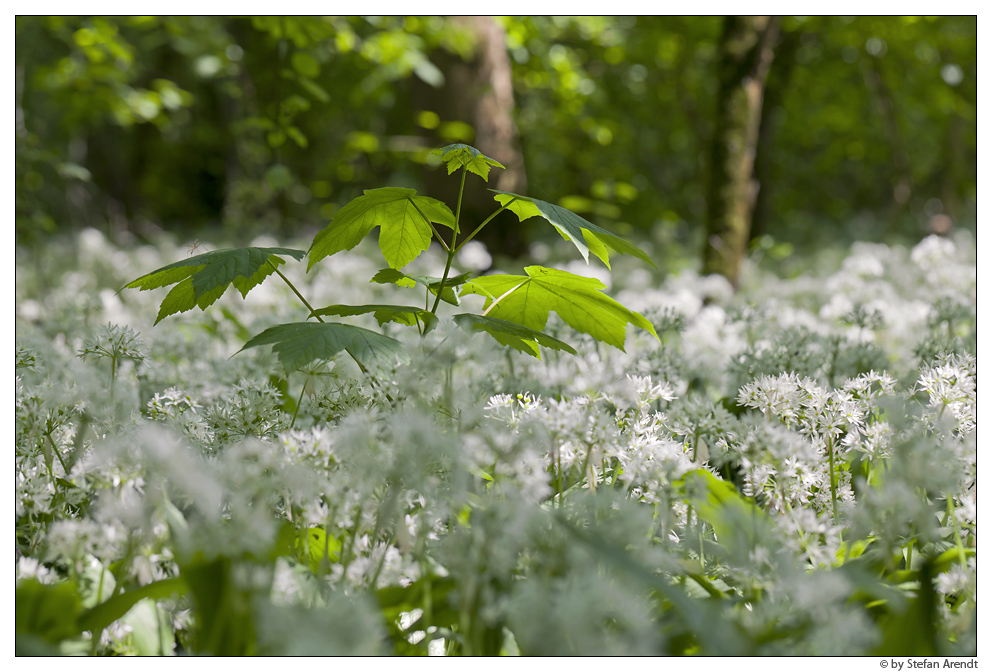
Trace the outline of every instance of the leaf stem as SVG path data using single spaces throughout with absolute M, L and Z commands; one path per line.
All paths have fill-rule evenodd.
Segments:
M 457 253 L 462 247 L 479 233 L 483 227 L 487 225 L 494 218 L 509 207 L 517 199 L 515 197 L 509 201 L 509 202 L 493 213 L 488 217 L 465 239 L 454 248 L 454 253 Z
M 459 194 L 456 209 L 456 213 L 451 245 L 447 251 L 447 258 L 445 267 L 438 290 L 434 304 L 430 312 L 436 316 L 436 311 L 440 302 L 442 293 L 451 268 L 452 261 L 457 250 L 456 247 L 457 236 L 459 232 L 459 224 L 465 183 L 467 175 L 467 166 L 463 167 Z
M 960 527 L 957 517 L 953 515 L 954 509 L 954 505 L 953 496 L 947 496 L 947 515 L 953 522 L 953 534 L 958 553 L 959 560 L 963 568 L 966 567 L 966 555 L 960 532 Z
M 701 573 L 705 572 L 704 538 L 704 523 L 700 518 L 697 511 L 697 532 L 699 544 L 699 558 Z
M 834 523 L 838 524 L 837 503 L 837 488 L 836 475 L 834 461 L 833 437 L 828 435 L 827 442 L 828 455 L 830 474 L 831 500 Z
M 718 588 L 706 577 L 702 574 L 696 573 L 690 573 L 687 575 L 703 588 L 711 597 L 721 599 L 726 598 L 726 594 Z
M 275 267 L 275 273 L 284 280 L 309 311 L 311 316 L 315 317 L 319 322 L 324 323 L 324 320 L 318 315 L 314 315 L 315 310 L 286 276 Z M 345 350 L 352 358 L 358 366 L 364 375 L 370 375 L 368 370 L 350 350 L 346 348 Z M 374 376 L 370 376 L 374 382 L 376 380 Z
M 443 239 L 439 231 L 435 228 L 434 224 L 422 211 L 413 199 L 411 197 L 410 202 L 420 215 L 427 222 L 440 243 L 447 253 L 451 251 L 447 243 Z
M 442 238 L 440 233 L 436 228 L 433 223 L 428 220 L 428 224 L 429 223 L 432 230 L 437 237 L 438 240 L 447 253 L 451 251 L 448 245 Z
M 48 440 L 52 447 L 53 452 L 55 456 L 58 460 L 62 466 L 65 473 L 65 478 L 68 479 L 69 477 L 69 470 L 66 465 L 63 459 L 59 450 L 53 440 L 50 432 L 45 434 Z M 52 472 L 53 479 L 54 481 L 54 472 Z
M 436 316 L 436 311 L 440 302 L 442 293 L 449 274 L 452 262 L 455 254 L 449 249 L 444 271 L 433 306 L 430 312 Z
M 596 488 L 594 470 L 590 468 L 590 459 L 593 448 L 591 444 L 585 444 L 587 450 L 584 462 L 582 468 L 582 475 L 586 477 L 589 488 L 595 494 Z
M 434 355 L 440 347 L 448 338 L 453 332 L 449 332 L 449 334 L 445 336 L 431 351 L 428 355 L 429 357 Z
M 315 312 L 313 308 L 288 278 L 280 271 L 276 267 L 275 272 L 279 277 L 283 279 L 310 312 L 311 316 Z M 324 322 L 319 315 L 313 315 L 319 322 Z
M 463 168 L 461 179 L 458 199 L 456 209 L 454 232 L 454 235 L 452 241 L 452 248 L 454 248 L 458 232 L 459 234 L 460 212 L 461 210 L 465 183 L 468 170 L 466 164 Z
M 305 392 L 306 388 L 307 381 L 305 380 L 301 390 L 291 422 L 290 429 L 294 427 L 297 416 L 302 402 L 302 398 Z

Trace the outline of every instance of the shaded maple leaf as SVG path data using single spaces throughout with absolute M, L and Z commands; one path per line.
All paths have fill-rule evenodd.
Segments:
M 188 311 L 197 306 L 204 310 L 220 298 L 231 284 L 245 297 L 250 290 L 259 284 L 279 266 L 286 262 L 277 255 L 290 256 L 300 261 L 305 255 L 304 251 L 286 248 L 271 248 L 246 247 L 216 250 L 185 259 L 158 269 L 131 282 L 121 289 L 137 288 L 143 291 L 176 284 L 163 300 L 155 324 L 171 314 Z

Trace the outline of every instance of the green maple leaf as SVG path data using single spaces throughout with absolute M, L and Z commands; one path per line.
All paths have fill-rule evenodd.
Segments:
M 322 308 L 314 311 L 313 316 L 350 316 L 369 313 L 371 312 L 381 326 L 387 322 L 394 322 L 410 326 L 417 326 L 419 321 L 425 325 L 425 334 L 435 328 L 438 321 L 435 315 L 424 309 L 404 306 L 377 304 L 379 305 L 363 305 L 359 306 L 337 305 Z
M 501 163 L 481 153 L 478 149 L 462 143 L 456 143 L 432 150 L 431 154 L 440 156 L 442 161 L 446 161 L 449 175 L 463 166 L 473 173 L 487 181 L 491 166 L 506 169 Z
M 331 222 L 315 236 L 309 251 L 308 271 L 320 259 L 344 250 L 351 250 L 376 227 L 380 227 L 379 246 L 390 268 L 399 268 L 411 262 L 429 247 L 432 235 L 431 222 L 454 228 L 455 216 L 445 204 L 435 199 L 417 195 L 414 189 L 385 187 L 363 191 L 364 195 L 354 199 L 338 211 Z
M 382 269 L 375 274 L 370 282 L 382 284 L 395 284 L 402 287 L 414 287 L 418 284 L 426 287 L 435 297 L 441 285 L 441 278 L 432 276 L 410 276 L 394 269 Z M 470 278 L 472 272 L 467 272 L 460 275 L 448 278 L 445 282 L 441 296 L 442 300 L 452 305 L 459 306 L 459 300 L 453 289 L 463 284 Z
M 520 221 L 536 216 L 540 216 L 552 224 L 562 237 L 574 244 L 588 264 L 590 252 L 602 260 L 606 266 L 610 268 L 609 251 L 635 256 L 654 267 L 653 261 L 640 249 L 612 233 L 588 221 L 574 212 L 548 202 L 507 192 L 492 190 L 496 193 L 495 199 L 502 205 L 509 205 L 508 209 L 518 216 Z
M 365 367 L 377 364 L 391 365 L 398 356 L 403 357 L 402 345 L 396 340 L 373 331 L 345 324 L 331 323 L 303 322 L 278 325 L 265 330 L 248 341 L 239 352 L 254 347 L 271 344 L 280 361 L 288 371 L 294 371 L 314 361 L 329 360 L 343 349 Z
M 541 332 L 533 330 L 516 323 L 500 319 L 472 314 L 459 314 L 454 316 L 455 322 L 462 328 L 470 333 L 484 331 L 488 333 L 498 342 L 540 359 L 539 345 L 576 355 L 576 350 L 566 343 Z
M 245 297 L 250 290 L 259 284 L 279 266 L 286 262 L 277 255 L 290 256 L 300 261 L 306 253 L 296 249 L 246 247 L 211 251 L 162 267 L 127 284 L 124 288 L 137 288 L 143 291 L 176 284 L 162 302 L 155 324 L 171 314 L 188 311 L 197 306 L 203 310 L 219 299 L 231 284 Z
M 623 350 L 627 323 L 633 324 L 658 337 L 652 324 L 641 315 L 628 309 L 602 292 L 606 287 L 601 281 L 535 265 L 525 268 L 526 276 L 504 275 L 483 276 L 467 283 L 461 293 L 487 296 L 484 315 L 512 322 L 537 331 L 543 330 L 548 320 L 550 311 L 555 311 L 570 327 Z

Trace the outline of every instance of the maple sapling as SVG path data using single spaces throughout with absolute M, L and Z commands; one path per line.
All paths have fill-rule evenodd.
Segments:
M 145 290 L 174 285 L 162 303 L 155 323 L 170 315 L 198 307 L 205 311 L 232 285 L 243 296 L 274 273 L 286 282 L 316 322 L 306 321 L 273 326 L 248 340 L 241 350 L 269 344 L 289 373 L 314 362 L 330 359 L 343 350 L 348 353 L 365 373 L 373 365 L 388 363 L 404 353 L 399 341 L 371 330 L 337 322 L 325 322 L 323 318 L 373 314 L 380 326 L 389 321 L 416 328 L 424 336 L 437 326 L 440 302 L 458 306 L 462 295 L 477 294 L 486 298 L 482 314 L 460 313 L 452 316 L 458 326 L 472 333 L 484 331 L 500 343 L 540 359 L 540 347 L 576 354 L 574 347 L 543 332 L 552 310 L 573 329 L 623 350 L 628 323 L 658 335 L 650 322 L 603 293 L 606 286 L 598 280 L 539 266 L 526 267 L 526 276 L 495 274 L 472 279 L 470 272 L 450 277 L 453 260 L 463 247 L 500 213 L 510 209 L 520 222 L 535 217 L 545 220 L 578 249 L 588 265 L 590 253 L 610 267 L 609 252 L 634 256 L 654 266 L 649 257 L 634 245 L 562 207 L 522 195 L 492 190 L 500 207 L 459 241 L 462 198 L 468 172 L 487 180 L 491 169 L 503 165 L 466 144 L 453 144 L 433 151 L 446 165 L 449 175 L 461 170 L 461 183 L 455 211 L 439 200 L 417 194 L 414 189 L 393 187 L 370 189 L 341 208 L 329 224 L 315 236 L 309 250 L 250 247 L 217 250 L 190 257 L 140 277 L 124 287 Z M 334 305 L 315 309 L 279 269 L 286 257 L 299 261 L 307 256 L 307 271 L 326 257 L 355 247 L 378 226 L 379 246 L 388 267 L 377 272 L 369 282 L 425 289 L 425 308 L 397 305 Z M 447 253 L 442 277 L 407 275 L 400 270 L 426 251 L 435 239 Z M 441 231 L 451 230 L 447 241 Z

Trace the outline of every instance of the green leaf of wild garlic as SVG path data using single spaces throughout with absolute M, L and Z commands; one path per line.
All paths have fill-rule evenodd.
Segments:
M 599 258 L 609 268 L 609 251 L 612 250 L 620 254 L 632 255 L 655 267 L 653 261 L 640 249 L 612 233 L 588 221 L 572 211 L 545 201 L 498 190 L 490 190 L 497 194 L 494 198 L 502 205 L 509 205 L 508 209 L 518 216 L 520 222 L 535 216 L 540 216 L 552 224 L 561 236 L 572 243 L 579 250 L 588 265 L 590 252 Z
M 177 577 L 159 580 L 136 589 L 119 594 L 79 614 L 79 626 L 84 630 L 89 630 L 99 632 L 116 620 L 124 616 L 140 601 L 148 598 L 165 599 L 179 595 L 185 595 L 188 591 L 188 587 L 182 578 Z
M 15 588 L 15 632 L 18 636 L 25 635 L 32 635 L 56 646 L 63 640 L 77 636 L 82 630 L 78 622 L 78 616 L 82 609 L 82 604 L 75 585 L 69 581 L 53 584 L 42 584 L 35 579 L 27 579 Z
M 345 324 L 331 323 L 304 322 L 278 325 L 265 330 L 248 341 L 239 351 L 270 344 L 287 371 L 295 371 L 313 361 L 330 359 L 342 350 L 346 351 L 365 367 L 392 364 L 397 357 L 405 358 L 402 346 L 399 341 L 370 330 Z
M 430 246 L 432 235 L 431 222 L 454 229 L 454 215 L 444 203 L 435 199 L 417 195 L 414 189 L 390 187 L 364 190 L 364 195 L 355 198 L 338 211 L 330 223 L 316 235 L 308 252 L 308 272 L 318 260 L 341 251 L 355 248 L 375 227 L 380 227 L 379 246 L 390 268 L 401 268 L 415 259 Z
M 387 322 L 394 322 L 409 326 L 416 326 L 422 322 L 425 327 L 425 334 L 437 326 L 438 320 L 435 315 L 424 309 L 414 307 L 391 305 L 377 304 L 356 306 L 342 305 L 335 305 L 315 310 L 311 315 L 316 316 L 351 316 L 372 313 L 381 327 Z
M 649 331 L 657 339 L 657 334 L 652 324 L 641 315 L 628 309 L 602 292 L 607 287 L 601 281 L 535 265 L 524 269 L 528 276 L 504 275 L 485 276 L 466 283 L 461 295 L 478 294 L 486 297 L 484 315 L 512 322 L 537 331 L 544 329 L 552 310 L 574 329 L 590 335 L 594 338 L 623 350 L 628 323 Z
M 250 290 L 259 284 L 279 266 L 286 262 L 277 255 L 288 256 L 301 260 L 305 255 L 304 251 L 286 248 L 269 248 L 245 247 L 240 248 L 216 250 L 191 257 L 158 269 L 127 284 L 124 288 L 136 288 L 143 291 L 175 284 L 162 303 L 155 324 L 172 314 L 188 311 L 197 306 L 204 310 L 219 299 L 232 284 L 245 298 Z
M 576 351 L 568 344 L 539 331 L 533 330 L 516 323 L 491 317 L 472 314 L 459 314 L 454 316 L 455 321 L 461 328 L 470 333 L 486 332 L 499 343 L 540 359 L 539 345 L 576 355 Z
M 732 484 L 717 477 L 701 468 L 687 472 L 675 485 L 681 493 L 685 502 L 691 505 L 697 512 L 700 518 L 712 526 L 721 546 L 729 549 L 746 549 L 769 537 L 773 523 L 766 513 L 740 495 Z
M 402 287 L 414 287 L 418 284 L 426 287 L 435 297 L 441 285 L 441 278 L 432 276 L 410 276 L 391 268 L 378 271 L 370 281 L 379 284 L 395 284 Z M 454 293 L 454 288 L 462 285 L 469 280 L 472 272 L 467 272 L 457 276 L 450 277 L 445 281 L 444 288 L 441 294 L 441 299 L 449 304 L 459 306 L 459 297 Z
M 487 181 L 491 166 L 506 169 L 501 163 L 481 153 L 478 149 L 462 143 L 455 143 L 431 151 L 430 153 L 440 157 L 442 161 L 446 162 L 449 175 L 464 166 L 471 172 Z

